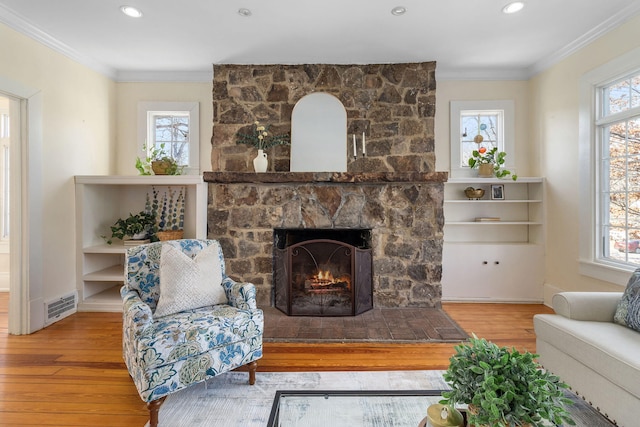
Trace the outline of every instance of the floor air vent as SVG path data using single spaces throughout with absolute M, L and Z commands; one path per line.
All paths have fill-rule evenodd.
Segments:
M 77 306 L 77 294 L 74 292 L 56 299 L 45 302 L 45 324 L 48 325 L 65 317 L 76 312 Z

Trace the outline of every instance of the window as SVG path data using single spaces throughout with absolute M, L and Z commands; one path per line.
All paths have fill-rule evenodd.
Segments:
M 451 133 L 450 137 L 451 147 L 451 177 L 472 177 L 478 175 L 468 167 L 468 161 L 473 151 L 478 149 L 479 145 L 478 141 L 481 140 L 481 145 L 489 149 L 497 147 L 499 151 L 507 152 L 505 167 L 513 171 L 514 157 L 514 106 L 513 101 L 451 101 Z
M 162 149 L 164 154 L 177 160 L 180 165 L 185 165 L 185 174 L 199 174 L 199 104 L 195 102 L 141 102 L 138 107 L 139 123 L 139 148 L 140 157 L 146 157 L 144 146 L 150 152 L 153 148 Z
M 581 274 L 625 286 L 630 272 L 640 265 L 640 255 L 633 246 L 640 236 L 640 49 L 635 49 L 583 75 L 580 82 L 579 143 L 579 159 L 580 169 L 579 182 L 580 240 L 579 245 Z
M 599 177 L 597 189 L 598 195 L 598 215 L 600 219 L 597 231 L 598 240 L 602 242 L 600 256 L 606 260 L 630 264 L 635 267 L 640 266 L 640 71 L 616 81 L 597 88 L 596 97 L 596 142 L 598 155 L 597 173 Z
M 188 113 L 179 111 L 169 112 L 149 111 L 147 117 L 148 131 L 147 144 L 149 149 L 153 147 L 162 151 L 164 155 L 174 158 L 181 165 L 187 165 L 189 164 L 190 126 Z

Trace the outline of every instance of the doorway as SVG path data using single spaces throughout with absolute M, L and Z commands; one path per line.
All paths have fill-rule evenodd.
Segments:
M 10 172 L 10 152 L 12 132 L 12 128 L 20 120 L 15 120 L 19 116 L 19 101 L 0 94 L 0 292 L 10 292 L 10 268 L 11 264 L 10 259 L 10 182 L 9 178 Z M 17 105 L 18 111 L 11 111 L 16 109 Z M 16 131 L 19 132 L 19 125 Z
M 40 223 L 42 219 L 41 180 L 42 112 L 42 94 L 40 90 L 27 87 L 23 84 L 0 76 L 0 96 L 5 106 L 8 99 L 8 129 L 9 137 L 6 163 L 3 169 L 6 174 L 4 197 L 6 197 L 7 214 L 3 219 L 6 223 L 6 231 L 12 236 L 8 241 L 9 269 L 9 290 L 8 333 L 13 334 L 27 334 L 41 328 L 41 321 L 33 321 L 34 311 L 30 305 L 31 293 L 37 297 L 41 295 L 41 278 L 42 262 L 40 246 Z

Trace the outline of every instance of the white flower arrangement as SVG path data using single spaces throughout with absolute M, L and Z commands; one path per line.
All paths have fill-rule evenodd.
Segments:
M 276 145 L 290 145 L 290 138 L 288 134 L 276 135 L 271 135 L 269 132 L 269 125 L 263 125 L 258 121 L 253 122 L 253 131 L 249 134 L 239 132 L 236 134 L 238 138 L 236 143 L 251 145 L 260 150 L 270 148 Z

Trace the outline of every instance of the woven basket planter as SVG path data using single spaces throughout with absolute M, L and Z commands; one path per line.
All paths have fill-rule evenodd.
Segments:
M 171 163 L 167 161 L 161 160 L 151 161 L 151 166 L 153 171 L 155 175 L 165 175 L 169 174 L 168 170 L 172 167 Z
M 184 234 L 184 230 L 171 230 L 167 231 L 159 231 L 155 233 L 160 241 L 175 240 L 182 239 L 182 238 Z

